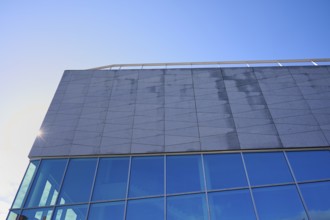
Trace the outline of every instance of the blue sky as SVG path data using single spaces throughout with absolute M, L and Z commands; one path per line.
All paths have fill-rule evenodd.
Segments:
M 198 1 L 175 0 L 143 1 L 78 0 L 62 1 L 34 1 L 2 0 L 0 4 L 0 68 L 0 171 L 2 175 L 0 182 L 0 218 L 7 214 L 7 209 L 13 198 L 28 162 L 27 155 L 62 74 L 65 69 L 82 69 L 116 63 L 203 61 L 247 60 L 254 59 L 326 58 L 330 56 L 330 0 L 271 1 L 243 0 L 214 1 L 210 0 Z

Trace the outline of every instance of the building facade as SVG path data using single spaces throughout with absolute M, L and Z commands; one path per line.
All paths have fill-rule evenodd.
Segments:
M 88 70 L 65 71 L 52 102 L 41 127 L 42 135 L 37 137 L 29 156 L 30 162 L 7 219 L 70 220 L 100 219 L 115 220 L 141 220 L 212 220 L 216 219 L 235 220 L 323 220 L 330 218 L 330 66 L 315 66 L 200 68 Z

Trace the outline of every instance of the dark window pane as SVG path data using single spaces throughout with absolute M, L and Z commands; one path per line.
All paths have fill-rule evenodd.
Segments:
M 93 201 L 100 200 L 123 199 L 126 197 L 127 182 L 128 174 L 129 158 L 103 158 L 105 159 L 100 159 L 96 181 L 94 188 Z
M 203 178 L 202 166 L 201 161 L 201 155 L 190 155 L 188 156 L 167 156 L 167 162 L 166 160 L 167 169 L 166 167 L 167 176 L 166 181 L 167 179 L 167 194 L 175 193 L 188 192 L 200 191 L 204 189 Z
M 240 154 L 215 154 L 213 155 L 204 155 L 204 160 L 206 176 L 207 187 L 209 190 L 226 188 L 243 187 L 248 186 L 245 173 L 242 161 Z
M 57 198 L 60 185 L 62 180 L 65 167 L 67 163 L 67 159 L 63 159 L 59 160 L 43 160 L 40 165 L 40 167 L 36 176 L 33 184 L 30 191 L 29 196 L 25 205 L 25 207 L 47 206 L 55 204 Z
M 18 216 L 19 216 L 20 210 L 12 210 L 14 211 L 10 211 L 8 215 L 7 220 L 17 220 Z
M 161 198 L 144 199 L 138 200 L 132 200 L 128 201 L 127 212 L 126 220 L 135 220 L 139 219 L 144 220 L 159 220 L 164 219 L 164 199 L 163 197 Z
M 38 209 L 24 210 L 22 214 L 21 219 L 26 220 L 24 219 L 31 220 L 51 220 L 51 218 L 53 210 L 48 208 L 44 208 L 42 209 Z
M 203 194 L 193 194 L 191 195 L 177 196 L 173 196 L 167 197 L 167 220 L 181 220 L 185 219 L 202 220 L 207 220 L 208 218 L 207 212 L 205 195 Z
M 248 220 L 255 220 L 256 218 L 249 190 L 235 190 L 231 191 L 218 192 L 208 193 L 211 217 L 212 220 L 222 219 L 229 220 L 237 220 L 241 219 Z
M 324 179 L 330 178 L 330 151 L 303 151 L 301 152 L 289 152 L 287 153 L 289 160 L 297 181 L 311 180 Z
M 139 197 L 153 195 L 160 195 L 164 194 L 164 156 L 158 156 L 154 157 L 132 157 L 131 173 L 129 189 L 129 197 Z
M 313 220 L 317 220 L 330 219 L 330 182 L 317 182 L 319 183 L 300 184 L 299 186 L 301 190 L 302 194 L 303 197 L 308 209 L 309 213 Z
M 39 163 L 39 159 L 38 161 L 31 161 L 29 165 L 25 175 L 23 179 L 20 187 L 17 194 L 14 202 L 13 203 L 12 208 L 21 208 L 23 204 L 22 204 L 26 196 L 28 190 L 32 182 L 32 179 L 36 171 L 36 169 Z
M 86 219 L 87 205 L 81 205 L 77 206 L 70 206 L 60 207 L 56 208 L 55 212 L 53 216 L 52 220 L 84 220 Z
M 96 159 L 72 159 L 69 164 L 61 191 L 59 200 L 58 201 L 59 204 L 69 204 L 74 203 L 85 202 L 89 201 L 95 172 L 96 163 Z
M 307 220 L 307 217 L 301 201 L 298 194 L 295 186 L 291 185 L 287 186 L 270 187 L 253 189 L 253 192 L 257 210 L 260 220 L 268 220 L 291 219 L 299 219 L 303 220 L 303 219 Z
M 89 215 L 88 219 L 91 220 L 103 219 L 110 220 L 123 220 L 124 216 L 124 209 L 125 203 L 123 202 L 113 202 L 109 203 L 104 203 L 92 204 L 90 208 Z
M 294 182 L 284 155 L 282 152 L 270 152 L 268 153 L 247 153 L 243 154 L 244 156 L 246 166 L 251 185 L 261 185 L 281 183 Z

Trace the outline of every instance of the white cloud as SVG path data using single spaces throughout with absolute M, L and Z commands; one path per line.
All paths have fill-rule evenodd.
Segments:
M 0 219 L 5 219 L 8 213 L 8 211 L 12 203 L 21 181 L 22 180 L 29 161 L 28 154 L 41 123 L 46 107 L 38 105 L 33 104 L 23 107 L 18 110 L 13 110 L 6 118 L 2 117 L 0 121 L 0 171 L 1 175 L 0 184 Z
M 330 218 L 330 209 L 328 210 L 312 210 L 309 212 L 311 217 L 313 218 L 311 219 L 322 220 L 329 220 Z

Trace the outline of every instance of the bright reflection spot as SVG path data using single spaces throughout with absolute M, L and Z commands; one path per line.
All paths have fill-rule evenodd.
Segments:
M 41 137 L 43 134 L 42 130 L 38 130 L 37 133 L 37 137 Z

